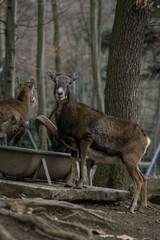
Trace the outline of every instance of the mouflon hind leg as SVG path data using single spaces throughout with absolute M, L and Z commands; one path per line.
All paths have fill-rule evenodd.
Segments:
M 137 161 L 136 156 L 137 155 L 129 154 L 125 156 L 123 156 L 123 162 L 127 169 L 131 177 L 135 183 L 136 185 L 130 207 L 129 209 L 133 214 L 137 206 L 138 200 L 141 194 L 142 188 L 143 190 L 143 184 L 144 182 L 139 169 L 138 164 L 139 161 Z

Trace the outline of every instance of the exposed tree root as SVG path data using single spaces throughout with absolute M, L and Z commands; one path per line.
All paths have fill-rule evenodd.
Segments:
M 80 229 L 80 231 L 85 233 L 91 238 L 93 238 L 93 234 L 92 233 L 89 229 L 89 228 L 83 225 L 78 223 L 68 222 L 57 219 L 56 219 L 53 217 L 51 217 L 46 214 L 46 217 L 50 219 L 52 222 L 52 223 L 56 224 L 56 223 L 60 224 L 62 228 L 65 227 L 72 227 L 73 229 L 73 226 L 76 230 L 76 228 Z
M 104 221 L 111 223 L 114 223 L 114 221 L 105 217 L 98 215 L 100 214 L 95 213 L 95 211 L 90 209 L 82 208 L 84 207 L 77 205 L 79 204 L 73 204 L 68 202 L 55 200 L 48 200 L 39 198 L 35 199 L 29 199 L 25 198 L 27 199 L 8 199 L 0 200 L 0 207 L 7 207 L 11 206 L 16 203 L 17 204 L 23 204 L 27 206 L 34 207 L 32 206 L 50 207 L 54 207 L 63 208 L 71 210 L 78 210 L 91 216 L 96 218 L 97 220 Z
M 148 207 L 149 207 L 158 211 L 160 211 L 160 209 L 159 205 L 154 204 L 150 202 L 148 202 Z
M 57 237 L 61 239 L 76 240 L 85 240 L 86 238 L 87 237 L 80 236 L 75 233 L 68 232 L 64 231 L 63 230 L 59 228 L 60 229 L 55 228 L 53 224 L 51 227 L 49 223 L 42 218 L 38 216 L 22 214 L 17 214 L 19 213 L 12 212 L 8 210 L 0 208 L 0 214 L 2 215 L 11 217 L 18 221 L 22 223 L 27 223 L 32 225 L 36 227 L 42 231 L 52 236 L 53 237 Z
M 10 234 L 3 225 L 0 224 L 0 239 L 3 240 L 17 240 L 15 238 L 10 235 Z
M 94 220 L 96 222 L 103 223 L 113 230 L 111 223 L 115 223 L 113 221 L 96 213 L 96 211 L 91 209 L 87 209 L 77 204 L 70 203 L 63 201 L 53 200 L 49 200 L 37 198 L 38 199 L 0 199 L 0 215 L 9 216 L 22 223 L 27 223 L 37 228 L 39 233 L 49 236 L 50 238 L 74 240 L 78 240 L 93 239 L 93 235 L 90 229 L 84 225 L 77 222 L 79 221 L 83 222 L 83 218 L 90 219 Z M 74 212 L 70 214 L 65 218 L 60 220 L 59 217 L 47 214 L 46 209 L 52 208 L 61 209 L 72 211 L 70 212 Z M 77 220 L 75 223 L 72 218 L 72 217 L 76 215 Z M 13 239 L 7 239 L 7 238 L 3 240 L 15 240 Z M 40 215 L 35 215 L 36 213 L 40 213 Z M 65 220 L 68 218 L 71 222 Z M 81 231 L 81 235 L 77 234 Z M 101 214 L 104 215 L 104 213 Z

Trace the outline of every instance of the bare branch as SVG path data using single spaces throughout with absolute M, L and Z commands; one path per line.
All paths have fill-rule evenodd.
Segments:
M 55 20 L 53 19 L 60 17 L 63 13 L 64 15 L 64 12 L 68 11 L 68 8 L 66 9 L 60 13 L 55 17 L 52 18 L 44 23 L 39 25 L 40 24 L 32 25 L 18 24 L 18 26 L 24 27 L 28 26 L 26 27 L 31 28 L 37 27 L 42 25 L 46 25 L 53 21 Z

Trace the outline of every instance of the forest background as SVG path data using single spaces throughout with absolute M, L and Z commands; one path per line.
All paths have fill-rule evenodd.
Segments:
M 111 40 L 111 34 L 114 21 L 116 6 L 117 1 L 105 0 L 96 1 L 74 0 L 60 1 L 52 0 L 41 1 L 32 0 L 26 1 L 16 0 L 0 1 L 0 46 L 1 92 L 0 96 L 1 100 L 14 94 L 16 85 L 15 76 L 18 76 L 23 82 L 33 78 L 37 80 L 38 90 L 38 103 L 32 107 L 32 111 L 30 123 L 32 135 L 37 141 L 37 137 L 34 130 L 34 120 L 37 115 L 42 114 L 49 115 L 55 105 L 53 94 L 53 82 L 46 76 L 48 71 L 69 73 L 76 72 L 80 72 L 80 77 L 74 89 L 78 101 L 85 103 L 101 111 L 104 110 L 105 95 L 104 91 L 107 79 L 107 69 L 109 49 Z M 140 81 L 138 87 L 138 113 L 135 117 L 131 116 L 131 120 L 136 120 L 143 127 L 150 137 L 152 141 L 152 145 L 149 152 L 148 158 L 151 159 L 159 143 L 160 133 L 160 83 L 159 79 L 160 71 L 159 67 L 160 61 L 160 47 L 159 43 L 160 35 L 160 10 L 157 8 L 153 8 L 146 11 L 147 17 L 147 25 L 145 28 L 145 37 L 143 47 L 142 53 L 140 75 Z M 6 47 L 9 34 L 12 40 L 12 45 L 10 48 L 11 57 L 10 70 L 6 70 Z M 24 141 L 24 147 L 30 147 L 30 145 Z M 11 16 L 11 22 L 9 15 L 10 10 L 12 11 Z M 7 26 L 11 30 L 7 33 Z M 116 94 L 116 88 L 112 95 Z M 6 79 L 11 79 L 7 83 Z M 117 112 L 116 115 L 122 115 Z

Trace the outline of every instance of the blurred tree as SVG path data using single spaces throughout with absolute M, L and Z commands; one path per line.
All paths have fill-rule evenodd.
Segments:
M 102 6 L 101 5 L 101 1 L 97 0 L 90 0 L 90 28 L 91 34 L 90 38 L 91 52 L 92 75 L 93 79 L 93 95 L 92 100 L 93 98 L 94 107 L 95 107 L 101 111 L 104 111 L 104 92 L 102 92 L 102 84 L 100 76 L 100 48 L 101 22 L 101 10 Z
M 46 115 L 46 109 L 45 86 L 45 73 L 44 69 L 45 59 L 44 61 L 45 56 L 44 52 L 45 48 L 45 27 L 44 23 L 45 13 L 45 1 L 43 0 L 39 0 L 38 3 L 38 19 L 37 38 L 37 74 L 38 100 L 38 115 Z M 42 127 L 40 135 L 42 139 L 42 148 L 45 149 L 47 148 L 46 131 L 46 129 Z
M 54 22 L 53 20 L 54 26 L 54 33 L 53 31 L 54 37 L 54 41 L 55 57 L 55 71 L 58 73 L 62 72 L 61 71 L 61 66 L 60 49 L 60 43 L 59 26 L 58 13 L 58 9 L 57 0 L 52 0 L 52 10 L 53 16 Z
M 0 4 L 0 100 L 3 100 L 4 96 L 4 74 L 3 76 L 4 69 L 5 53 L 5 38 L 4 40 L 5 36 L 5 21 L 2 19 L 4 18 L 6 5 L 2 4 Z
M 5 87 L 4 96 L 5 98 L 14 97 L 15 89 L 15 56 L 16 44 L 16 40 L 17 20 L 17 0 L 7 0 L 7 5 L 6 20 L 5 39 L 5 62 L 4 71 Z
M 107 75 L 105 91 L 105 109 L 106 113 L 112 115 L 120 117 L 130 120 L 137 121 L 138 117 L 138 99 L 137 97 L 139 81 L 140 81 L 139 75 L 140 71 L 140 60 L 142 52 L 145 33 L 146 20 L 147 20 L 146 16 L 145 9 L 141 9 L 140 11 L 136 10 L 135 5 L 135 0 L 118 0 L 117 2 L 115 18 L 112 33 L 111 43 L 109 52 L 109 56 L 107 70 Z M 94 184 L 104 186 L 106 186 L 123 189 L 128 189 L 130 183 L 130 179 L 127 172 L 122 165 L 112 165 L 110 166 L 102 164 L 99 164 L 94 178 Z

